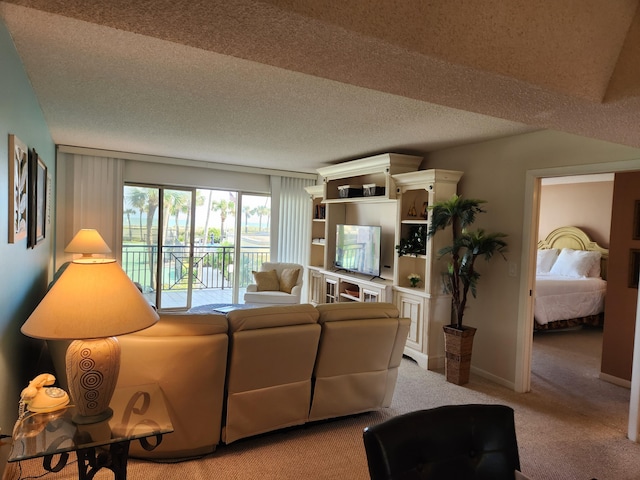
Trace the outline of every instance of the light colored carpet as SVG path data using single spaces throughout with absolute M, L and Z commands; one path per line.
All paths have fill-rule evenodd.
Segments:
M 500 403 L 512 406 L 516 413 L 516 426 L 523 473 L 537 480 L 625 480 L 640 479 L 640 446 L 626 439 L 629 390 L 598 380 L 601 334 L 597 329 L 537 334 L 534 343 L 532 393 L 519 394 L 473 375 L 469 384 L 461 387 L 447 383 L 440 372 L 424 371 L 408 358 L 403 360 L 392 407 L 381 411 L 272 433 L 219 447 L 215 453 L 201 459 L 175 464 L 161 464 L 130 459 L 128 479 L 133 480 L 239 479 L 243 480 L 296 479 L 369 479 L 362 437 L 364 427 L 401 413 L 448 404 L 475 403 Z M 49 475 L 45 478 L 70 480 L 77 477 L 76 465 L 68 465 L 62 472 Z M 21 464 L 23 476 L 42 473 L 40 461 L 28 461 Z M 95 479 L 112 479 L 111 472 L 101 471 Z

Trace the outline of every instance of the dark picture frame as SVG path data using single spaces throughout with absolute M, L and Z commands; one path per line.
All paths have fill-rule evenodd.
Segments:
M 9 159 L 8 163 L 9 167 L 8 178 L 9 183 L 8 214 L 8 243 L 15 243 L 26 238 L 28 230 L 29 182 L 28 174 L 29 172 L 29 161 L 27 146 L 14 135 L 9 133 L 8 145 Z
M 640 200 L 636 200 L 635 203 L 634 215 L 633 228 L 633 232 L 632 239 L 635 240 L 640 240 Z
M 629 288 L 639 289 L 640 264 L 640 249 L 630 249 L 629 260 L 629 275 L 628 284 Z
M 29 169 L 30 189 L 29 216 L 29 227 L 28 248 L 34 248 L 44 240 L 46 235 L 47 211 L 47 167 L 45 163 L 34 149 L 30 149 Z

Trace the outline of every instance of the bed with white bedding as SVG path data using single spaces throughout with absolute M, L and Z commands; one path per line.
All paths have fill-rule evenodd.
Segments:
M 608 257 L 608 250 L 601 247 L 590 239 L 583 231 L 575 227 L 562 227 L 550 233 L 545 240 L 540 241 L 538 247 L 534 316 L 534 330 L 544 330 L 569 327 L 587 324 L 592 325 L 602 325 L 604 320 L 604 305 L 606 293 L 606 261 Z

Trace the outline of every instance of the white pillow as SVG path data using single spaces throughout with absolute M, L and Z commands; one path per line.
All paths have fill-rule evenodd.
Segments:
M 598 259 L 593 265 L 589 271 L 587 275 L 589 277 L 600 278 L 601 276 L 601 254 Z
M 559 249 L 541 249 L 537 251 L 537 256 L 536 260 L 537 264 L 536 269 L 536 275 L 548 275 L 550 270 L 556 261 L 558 257 Z
M 593 252 L 563 248 L 560 253 L 556 261 L 549 272 L 552 275 L 563 276 L 575 278 L 586 278 L 595 263 L 599 263 L 601 255 L 599 252 Z

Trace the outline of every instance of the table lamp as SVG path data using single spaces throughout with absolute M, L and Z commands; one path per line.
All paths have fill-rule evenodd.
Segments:
M 92 254 L 104 254 L 110 250 L 98 232 L 81 230 L 69 244 L 72 250 L 83 255 L 71 262 L 21 328 L 22 333 L 31 337 L 50 340 L 73 340 L 67 350 L 65 360 L 69 392 L 78 412 L 73 419 L 77 424 L 91 424 L 110 418 L 112 412 L 109 406 L 117 381 L 120 364 L 120 346 L 115 336 L 135 332 L 149 327 L 159 319 L 158 315 L 120 266 L 114 259 L 93 257 Z
M 80 229 L 73 238 L 70 243 L 66 246 L 65 251 L 67 253 L 80 253 L 85 258 L 93 257 L 97 254 L 107 254 L 111 252 L 111 250 L 96 229 Z

